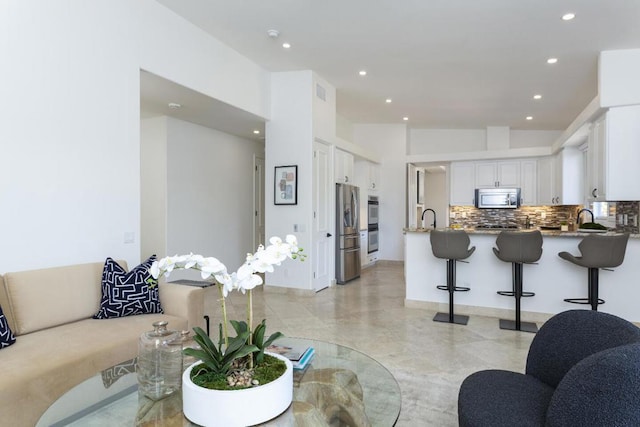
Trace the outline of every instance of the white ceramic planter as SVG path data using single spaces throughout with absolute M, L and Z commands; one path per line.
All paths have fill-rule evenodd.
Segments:
M 185 370 L 182 377 L 183 413 L 189 420 L 201 426 L 210 427 L 222 426 L 226 427 L 247 426 L 262 423 L 274 418 L 286 410 L 292 402 L 293 386 L 293 368 L 291 362 L 286 358 L 277 354 L 267 353 L 286 362 L 287 369 L 281 377 L 267 384 L 243 390 L 211 390 L 193 384 L 190 378 L 191 369 L 200 362 L 195 363 Z

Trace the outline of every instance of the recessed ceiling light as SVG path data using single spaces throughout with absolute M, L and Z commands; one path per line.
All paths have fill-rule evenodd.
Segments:
M 547 63 L 550 64 L 554 64 L 558 62 L 558 59 L 556 58 L 549 58 L 548 60 L 547 58 Z
M 290 43 L 286 43 L 286 42 L 282 44 L 282 47 L 286 49 L 287 49 L 291 48 L 291 44 Z
M 168 107 L 172 109 L 178 109 L 182 107 L 182 105 L 178 103 L 170 102 L 169 104 L 168 102 Z
M 562 16 L 562 20 L 569 21 L 575 18 L 575 14 L 573 13 L 567 13 Z
M 538 100 L 540 100 L 542 97 L 543 96 L 539 94 L 535 94 L 533 97 L 533 99 Z
M 260 131 L 258 130 L 254 130 L 253 133 L 257 135 L 258 134 L 260 134 Z
M 407 117 L 403 117 L 404 122 L 405 121 L 408 121 L 410 119 Z
M 365 70 L 361 70 L 360 72 L 359 70 L 359 75 L 361 76 L 365 76 L 367 75 L 367 71 Z
M 392 101 L 392 99 L 388 98 L 384 101 L 387 103 L 391 103 Z
M 528 116 L 527 115 L 526 120 L 530 121 L 533 120 L 533 117 L 531 116 Z

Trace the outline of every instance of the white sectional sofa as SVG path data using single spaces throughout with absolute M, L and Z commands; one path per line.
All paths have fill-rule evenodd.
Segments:
M 167 283 L 159 284 L 159 295 L 164 314 L 145 314 L 109 319 L 95 319 L 91 317 L 99 310 L 101 298 L 101 277 L 104 263 L 94 263 L 4 274 L 0 279 L 0 306 L 16 339 L 15 343 L 0 350 L 0 403 L 1 425 L 16 427 L 33 427 L 50 405 L 67 391 L 88 378 L 118 363 L 136 357 L 139 334 L 152 329 L 152 323 L 158 320 L 168 320 L 170 329 L 181 330 L 203 325 L 204 305 L 204 288 Z M 125 269 L 127 264 L 119 262 Z

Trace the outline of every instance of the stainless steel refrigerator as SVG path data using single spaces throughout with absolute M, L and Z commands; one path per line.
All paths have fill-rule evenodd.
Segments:
M 360 208 L 359 189 L 358 187 L 346 184 L 336 184 L 336 280 L 338 284 L 343 284 L 360 276 L 361 267 L 360 260 L 359 217 Z

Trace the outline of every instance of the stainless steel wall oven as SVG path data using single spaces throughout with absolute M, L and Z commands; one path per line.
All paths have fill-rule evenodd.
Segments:
M 369 196 L 368 201 L 368 253 L 372 253 L 378 251 L 379 247 L 378 241 L 379 225 L 379 203 L 378 196 Z

